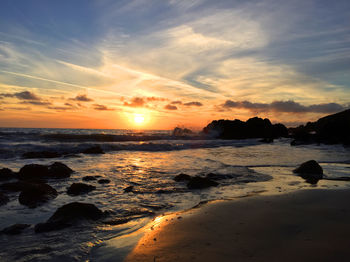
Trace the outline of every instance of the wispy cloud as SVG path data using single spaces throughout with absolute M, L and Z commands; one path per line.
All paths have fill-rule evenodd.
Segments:
M 84 94 L 81 94 L 83 95 L 78 95 L 74 98 L 70 98 L 70 100 L 78 101 L 83 102 L 90 102 L 94 101 L 94 100 L 86 96 L 88 95 Z
M 169 104 L 164 107 L 164 108 L 168 110 L 177 110 L 177 107 L 173 105 Z

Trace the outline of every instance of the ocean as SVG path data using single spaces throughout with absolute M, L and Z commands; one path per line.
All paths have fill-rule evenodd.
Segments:
M 0 168 L 9 168 L 16 172 L 27 163 L 50 164 L 57 161 L 64 163 L 75 171 L 70 178 L 50 180 L 47 182 L 59 192 L 58 197 L 36 208 L 29 208 L 18 203 L 18 193 L 9 193 L 10 202 L 0 207 L 0 229 L 16 223 L 32 224 L 20 235 L 11 236 L 0 234 L 0 256 L 2 261 L 101 261 L 103 256 L 98 250 L 109 240 L 115 238 L 125 238 L 125 244 L 115 248 L 115 262 L 122 258 L 134 243 L 126 237 L 146 225 L 153 218 L 166 213 L 177 212 L 189 209 L 212 200 L 228 200 L 258 194 L 280 194 L 302 189 L 329 188 L 350 188 L 350 182 L 344 181 L 321 180 L 316 184 L 310 184 L 292 172 L 299 164 L 312 159 L 318 161 L 324 170 L 326 178 L 350 177 L 350 149 L 341 145 L 310 145 L 290 146 L 291 139 L 285 138 L 277 139 L 272 143 L 263 143 L 257 139 L 235 140 L 208 139 L 198 134 L 181 137 L 174 137 L 169 130 L 151 130 L 58 129 L 0 128 Z M 83 223 L 61 230 L 34 234 L 34 225 L 47 220 L 60 206 L 75 201 L 93 204 L 110 214 L 108 220 L 121 221 L 113 225 L 100 222 Z M 205 176 L 209 174 L 219 177 L 218 186 L 200 190 L 188 189 L 185 182 L 177 182 L 172 178 L 182 173 L 194 176 Z M 95 190 L 85 195 L 71 196 L 66 193 L 68 187 L 75 182 L 83 182 L 96 186 Z M 111 182 L 100 185 L 97 180 L 85 182 L 81 179 L 86 176 L 99 176 Z M 55 158 L 38 158 L 27 152 L 44 152 L 57 153 Z M 98 145 L 105 154 L 86 154 L 81 152 Z M 125 192 L 124 188 L 133 187 L 132 192 Z

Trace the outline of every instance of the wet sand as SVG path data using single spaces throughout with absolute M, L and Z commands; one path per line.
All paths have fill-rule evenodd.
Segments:
M 232 201 L 215 202 L 186 212 L 157 218 L 144 229 L 145 233 L 136 246 L 127 256 L 126 261 L 175 261 L 179 262 L 184 261 L 350 261 L 350 190 L 306 190 L 283 195 L 269 196 L 255 196 Z

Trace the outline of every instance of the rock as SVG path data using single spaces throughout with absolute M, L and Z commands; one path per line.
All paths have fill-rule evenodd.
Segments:
M 191 176 L 182 173 L 174 177 L 174 179 L 176 182 L 187 181 L 191 180 Z
M 126 192 L 129 193 L 127 192 L 132 192 L 134 187 L 135 186 L 129 186 L 123 189 L 125 193 Z
M 190 189 L 202 189 L 214 186 L 217 186 L 218 184 L 217 182 L 213 181 L 208 178 L 198 177 L 200 176 L 194 176 L 196 177 L 192 177 L 190 181 L 188 182 L 187 187 Z
M 52 178 L 68 178 L 74 171 L 66 165 L 60 162 L 55 162 L 49 166 L 48 169 L 49 177 Z
M 9 235 L 14 235 L 22 233 L 23 230 L 31 226 L 28 224 L 14 224 L 14 225 L 4 228 L 1 232 L 1 233 Z
M 57 209 L 55 213 L 44 223 L 37 224 L 35 227 L 35 233 L 57 230 L 70 226 L 74 223 L 83 220 L 97 220 L 103 217 L 103 212 L 94 205 L 92 204 L 76 202 L 72 202 L 61 207 Z
M 230 179 L 234 178 L 234 176 L 229 174 L 220 174 L 210 173 L 206 175 L 206 178 L 213 180 L 219 180 Z
M 74 183 L 67 189 L 67 193 L 70 195 L 79 195 L 88 193 L 96 189 L 96 187 L 94 186 L 82 183 Z
M 7 204 L 9 202 L 9 198 L 4 194 L 0 192 L 0 206 Z
M 109 179 L 99 179 L 98 182 L 100 184 L 107 184 L 111 182 Z
M 61 154 L 56 152 L 46 151 L 41 151 L 37 152 L 27 152 L 22 155 L 22 157 L 27 159 L 44 158 L 55 158 L 60 157 L 63 155 Z
M 83 151 L 82 152 L 82 153 L 87 154 L 103 154 L 105 153 L 102 148 L 98 145 L 94 146 L 88 148 Z
M 323 170 L 321 166 L 314 160 L 310 160 L 301 164 L 299 167 L 293 170 L 294 173 L 297 173 L 309 183 L 312 184 L 316 184 L 319 180 L 323 178 Z
M 21 181 L 5 183 L 0 185 L 0 189 L 5 190 L 3 191 L 14 192 L 19 192 L 24 190 L 29 186 L 36 183 L 44 183 L 40 180 L 41 181 L 30 180 L 30 182 L 26 181 Z
M 259 138 L 271 138 L 284 137 L 288 136 L 288 131 L 286 127 L 282 124 L 278 124 L 272 125 L 269 119 L 264 119 L 256 117 L 250 119 L 245 122 L 237 119 L 235 120 L 215 120 L 213 121 L 203 129 L 203 133 L 215 138 L 228 139 L 236 139 Z
M 84 181 L 94 181 L 98 179 L 94 176 L 86 176 L 81 179 Z
M 172 132 L 172 136 L 180 137 L 185 136 L 187 136 L 193 134 L 193 131 L 189 129 L 185 128 L 175 127 L 177 128 L 174 128 Z
M 34 164 L 29 164 L 22 167 L 19 172 L 19 179 L 21 180 L 25 180 L 38 179 L 48 177 L 49 171 L 48 172 L 48 167 L 44 165 Z
M 3 168 L 1 169 L 0 170 L 0 181 L 10 180 L 11 179 L 15 179 L 17 178 L 16 173 L 11 170 L 12 169 L 7 168 Z
M 56 190 L 49 185 L 48 184 L 40 183 L 24 183 L 25 185 L 22 189 L 20 194 L 19 197 L 19 203 L 23 205 L 25 205 L 31 208 L 34 208 L 43 204 L 44 203 L 57 197 L 58 194 Z

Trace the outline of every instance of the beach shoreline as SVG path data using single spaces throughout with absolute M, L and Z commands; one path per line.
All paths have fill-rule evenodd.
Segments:
M 331 190 L 314 189 L 298 191 L 281 195 L 264 196 L 260 195 L 226 201 L 216 201 L 190 210 L 157 217 L 138 232 L 139 240 L 137 244 L 126 257 L 124 261 L 266 261 L 346 261 L 350 253 L 348 236 L 350 232 L 350 207 L 346 204 L 350 196 L 350 190 L 345 189 Z

